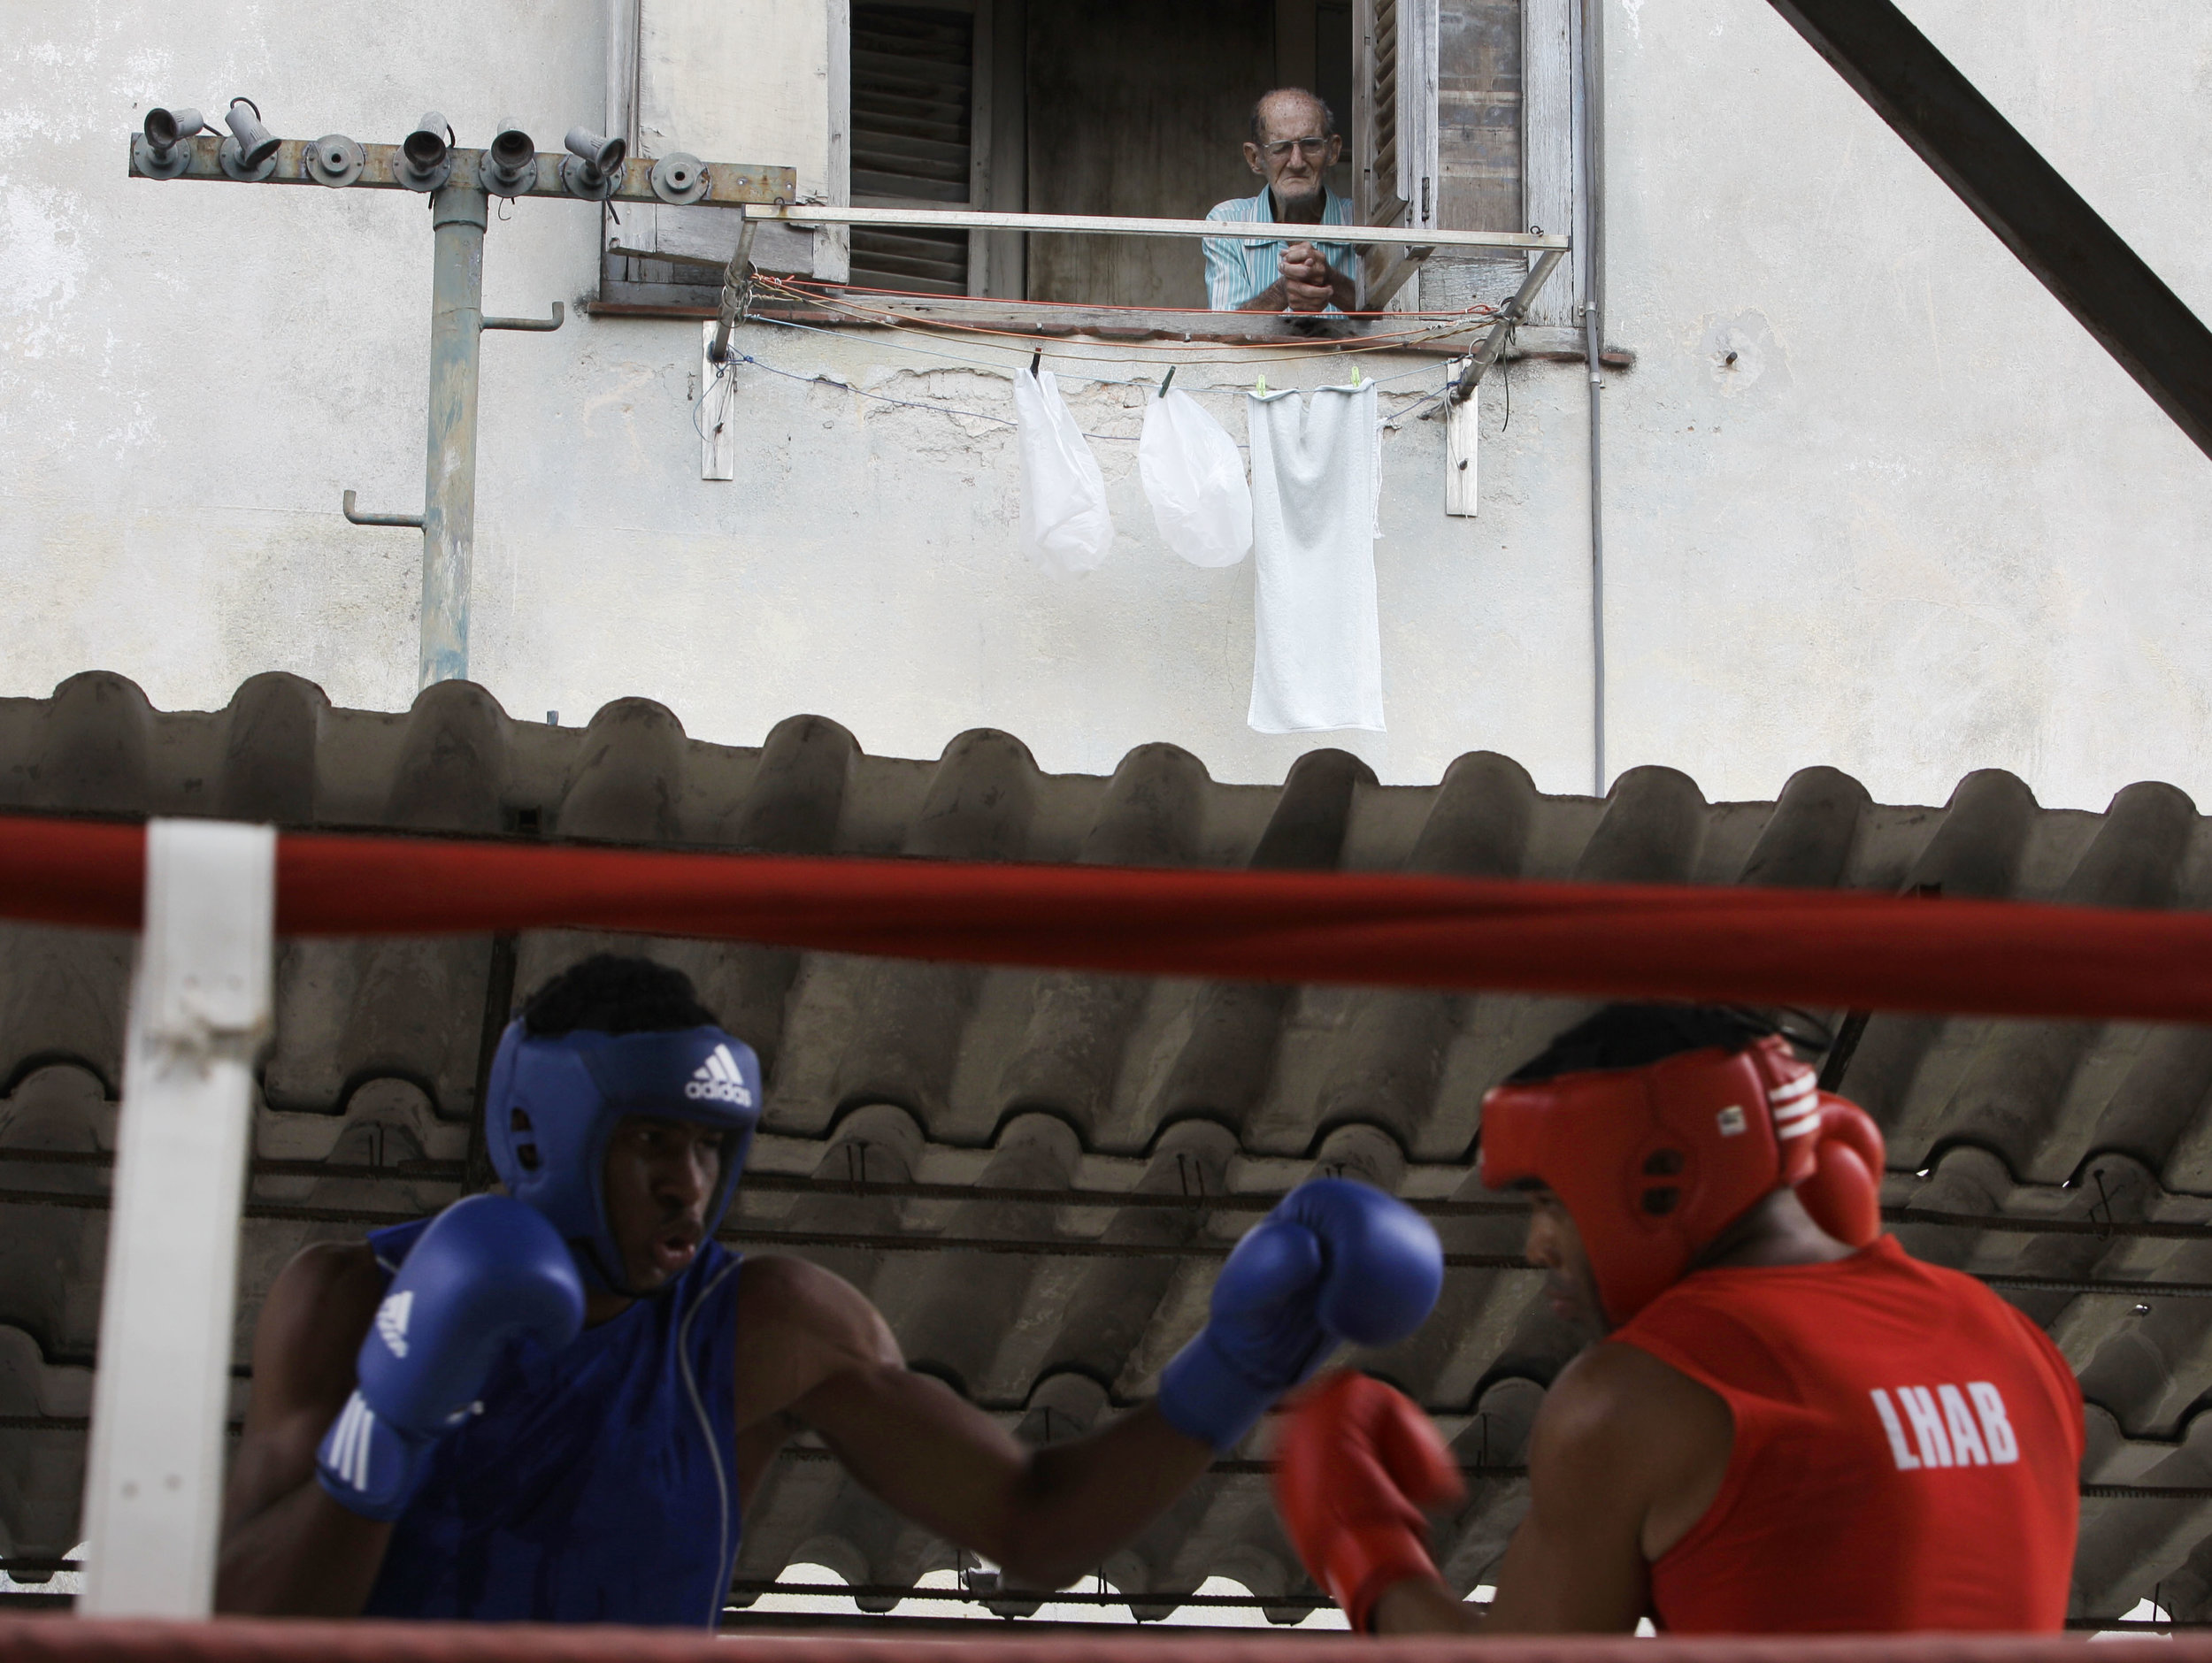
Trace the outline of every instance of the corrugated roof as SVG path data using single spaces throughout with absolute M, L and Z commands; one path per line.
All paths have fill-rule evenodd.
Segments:
M 882 1307 L 909 1353 L 1033 1437 L 1062 1437 L 1135 1397 L 1197 1323 L 1217 1258 L 1270 1197 L 1317 1169 L 1348 1170 L 1431 1207 L 1453 1253 L 1512 1256 L 1520 1230 L 1469 1169 L 1482 1090 L 1584 1008 L 1563 1001 L 987 970 L 657 939 L 626 943 L 683 967 L 769 1070 L 765 1126 L 733 1227 L 753 1251 L 776 1241 L 849 1276 Z M 1139 747 L 1108 778 L 1044 775 L 1013 736 L 970 732 L 933 762 L 867 756 L 835 722 L 795 716 L 751 748 L 696 743 L 663 706 L 621 700 L 577 730 L 511 719 L 481 688 L 449 682 L 399 714 L 334 709 L 311 683 L 263 675 L 219 712 L 157 712 L 128 679 L 94 672 L 38 699 L 0 700 L 0 809 L 233 816 L 287 824 L 788 852 L 1840 887 L 2194 908 L 2212 895 L 2212 835 L 2186 795 L 2162 784 L 2131 786 L 2101 814 L 2044 810 L 2011 775 L 1970 774 L 1943 808 L 1877 805 L 1845 774 L 1807 769 L 1771 803 L 1711 803 L 1678 771 L 1633 769 L 1601 800 L 1541 795 L 1510 759 L 1476 751 L 1431 787 L 1385 786 L 1346 753 L 1309 753 L 1279 788 L 1219 785 L 1173 745 Z M 1874 1015 L 1856 1036 L 1842 1083 L 1888 1132 L 1900 1235 L 1921 1255 L 1993 1277 L 2062 1345 L 2093 1402 L 2090 1481 L 2202 1495 L 2093 1494 L 2085 1503 L 2075 1611 L 2109 1616 L 2154 1591 L 2177 1617 L 2212 1616 L 2212 1424 L 2194 1416 L 2212 1382 L 2212 1298 L 2075 1289 L 2084 1281 L 2212 1284 L 2212 1034 L 2194 1030 Z M 429 1210 L 458 1192 L 488 1044 L 515 993 L 613 939 L 566 931 L 507 939 L 284 943 L 279 955 L 277 1038 L 264 1076 L 236 1360 L 269 1280 L 303 1241 L 358 1234 L 363 1216 Z M 0 983 L 0 1546 L 13 1555 L 59 1552 L 75 1540 L 125 999 L 128 938 L 11 926 Z M 1479 1475 L 1440 1546 L 1463 1588 L 1490 1572 L 1525 1502 L 1524 1440 L 1545 1386 L 1575 1345 L 1520 1270 L 1455 1268 L 1437 1315 L 1413 1341 L 1366 1361 L 1423 1400 Z M 955 1562 L 949 1546 L 886 1513 L 816 1451 L 781 1459 L 748 1519 L 741 1583 L 806 1559 L 887 1588 Z M 1164 1606 L 1214 1573 L 1282 1598 L 1313 1592 L 1280 1538 L 1258 1469 L 1227 1462 L 1103 1574 Z

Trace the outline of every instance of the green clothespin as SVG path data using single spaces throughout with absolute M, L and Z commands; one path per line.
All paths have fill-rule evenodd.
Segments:
M 1255 390 L 1256 395 L 1265 395 L 1267 389 L 1264 375 L 1263 372 L 1256 379 Z
M 1355 389 L 1358 388 L 1362 384 L 1362 376 L 1359 365 L 1356 360 L 1352 369 L 1352 385 Z

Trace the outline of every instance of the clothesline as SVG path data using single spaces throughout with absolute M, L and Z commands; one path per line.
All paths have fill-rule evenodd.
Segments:
M 724 364 L 716 367 L 715 379 L 718 383 L 734 364 L 741 363 L 784 379 L 802 383 L 831 386 L 860 397 L 892 406 L 933 412 L 1013 428 L 1018 425 L 1011 418 L 972 410 L 896 398 L 864 388 L 820 371 L 810 374 L 787 370 L 764 362 L 749 354 L 733 351 Z M 898 349 L 1010 375 L 1010 366 L 955 356 L 895 342 L 891 344 Z M 1098 377 L 1070 376 L 1073 379 L 1107 387 L 1151 386 L 1149 377 L 1117 379 Z M 1085 431 L 1083 437 L 1101 442 L 1136 443 L 1141 436 L 1135 433 L 1100 433 Z M 1435 366 L 1425 365 L 1386 377 L 1368 378 L 1371 384 L 1379 386 L 1413 375 L 1432 373 Z M 828 334 L 836 333 L 779 320 L 755 318 L 748 321 Z M 702 396 L 694 407 L 695 431 L 699 430 L 707 389 L 702 389 Z M 1202 391 L 1240 392 L 1241 388 L 1209 388 Z M 1248 444 L 1240 443 L 1239 449 L 1249 450 Z M 1386 425 L 1386 431 L 1396 431 L 1394 425 Z
M 1439 319 L 1419 326 L 1363 337 L 1355 342 L 1316 340 L 1301 349 L 1290 342 L 1255 342 L 1248 346 L 1220 342 L 1154 343 L 1154 349 L 1189 363 L 1197 352 L 1225 352 L 1231 356 L 1194 360 L 1198 362 L 1241 363 L 1288 362 L 1325 354 L 1333 356 L 1393 350 L 1486 326 L 1495 321 L 1495 309 L 1479 303 L 1463 311 L 1448 314 L 1390 314 Z M 1019 331 L 947 319 L 919 319 L 896 310 L 856 305 L 841 295 L 834 296 L 805 288 L 768 274 L 757 273 L 753 280 L 759 291 L 814 304 L 895 332 L 951 333 L 970 337 L 998 337 L 1020 344 L 1013 349 L 1043 349 L 1056 340 Z M 1062 343 L 1059 355 L 1082 361 L 1098 361 L 1090 355 L 1069 352 Z
M 975 343 L 987 349 L 1001 350 L 1016 355 L 1014 363 L 995 362 L 933 350 L 895 340 L 882 344 L 893 349 L 1009 374 L 1018 366 L 1019 355 L 1028 349 L 985 341 Z M 848 341 L 852 338 L 837 330 L 757 315 L 747 318 L 746 322 L 814 333 Z M 1094 385 L 1121 387 L 1154 385 L 1151 374 L 1121 378 L 1077 374 L 1056 371 L 1064 380 L 1079 380 Z M 1434 372 L 1434 365 L 1425 364 L 1390 375 L 1369 378 L 1379 385 Z M 1317 355 L 1293 355 L 1282 359 L 1248 359 L 1220 361 L 1235 364 L 1291 361 Z M 1048 349 L 1036 349 L 1048 360 L 1073 356 L 1075 362 L 1097 362 L 1079 355 L 1067 355 Z M 1207 387 L 1200 390 L 1235 391 L 1234 388 Z

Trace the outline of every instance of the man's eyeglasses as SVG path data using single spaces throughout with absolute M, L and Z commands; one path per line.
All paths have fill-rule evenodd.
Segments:
M 1318 159 L 1325 154 L 1332 141 L 1323 137 L 1303 137 L 1263 144 L 1259 148 L 1269 159 L 1279 162 L 1287 159 L 1294 149 L 1306 159 Z

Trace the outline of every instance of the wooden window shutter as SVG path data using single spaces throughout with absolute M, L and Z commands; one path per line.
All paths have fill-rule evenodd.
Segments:
M 1582 289 L 1585 228 L 1580 218 L 1581 0 L 1522 0 L 1523 161 L 1524 212 L 1527 224 L 1573 237 L 1577 246 L 1556 269 L 1532 307 L 1531 322 L 1546 326 L 1579 326 L 1576 301 Z
M 1439 49 L 1439 167 L 1437 226 L 1448 230 L 1515 232 L 1525 228 L 1522 181 L 1522 0 L 1440 0 Z
M 976 15 L 971 10 L 921 5 L 855 3 L 851 7 L 850 174 L 852 198 L 856 204 L 956 207 L 971 204 L 974 163 Z M 970 233 L 916 228 L 856 229 L 851 237 L 851 281 L 856 285 L 941 295 L 970 293 Z
M 1357 0 L 1354 14 L 1356 51 L 1353 122 L 1357 218 L 1366 225 L 1436 224 L 1438 172 L 1436 154 L 1439 0 Z

